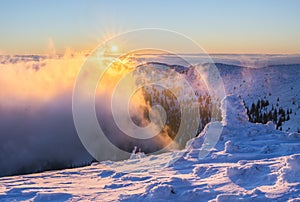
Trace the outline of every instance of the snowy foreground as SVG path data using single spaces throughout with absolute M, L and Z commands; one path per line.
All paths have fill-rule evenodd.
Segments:
M 99 163 L 95 163 L 90 166 L 72 169 L 46 172 L 34 174 L 0 178 L 0 201 L 6 201 L 18 200 L 41 201 L 53 200 L 62 201 L 92 200 L 103 201 L 234 201 L 243 199 L 247 201 L 300 201 L 300 133 L 286 133 L 275 130 L 273 124 L 269 123 L 267 125 L 255 124 L 248 122 L 246 113 L 241 101 L 236 96 L 229 96 L 222 102 L 223 114 L 223 122 L 215 122 L 208 125 L 198 138 L 191 140 L 185 150 L 178 152 L 172 152 L 154 156 L 132 159 L 120 162 L 114 162 L 108 161 Z M 200 150 L 203 140 L 214 132 L 214 127 L 220 127 L 223 126 L 223 131 L 217 144 L 205 158 L 199 158 L 199 154 L 205 152 Z

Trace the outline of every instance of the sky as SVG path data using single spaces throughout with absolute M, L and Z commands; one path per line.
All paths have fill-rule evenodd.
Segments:
M 0 53 L 15 54 L 42 54 L 52 51 L 56 53 L 61 53 L 68 49 L 79 51 L 94 49 L 107 37 L 130 30 L 142 28 L 158 28 L 169 29 L 183 34 L 193 39 L 209 53 L 267 53 L 300 54 L 300 28 L 299 24 L 300 14 L 300 1 L 294 0 L 254 0 L 250 1 L 228 0 L 201 0 L 197 1 L 169 0 L 136 1 L 132 0 L 125 1 L 119 0 L 104 1 L 88 0 L 46 0 L 42 1 L 34 0 L 19 1 L 15 0 L 0 0 Z

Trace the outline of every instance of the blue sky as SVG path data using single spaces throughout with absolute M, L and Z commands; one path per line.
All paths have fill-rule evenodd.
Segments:
M 82 0 L 46 0 L 42 1 L 34 0 L 21 1 L 13 0 L 0 0 L 0 51 L 7 53 L 44 53 L 49 47 L 49 41 L 53 42 L 58 52 L 62 52 L 66 47 L 76 50 L 93 49 L 107 35 L 138 28 L 147 28 L 151 27 L 169 29 L 185 34 L 195 40 L 207 51 L 213 53 L 300 53 L 300 28 L 299 24 L 300 16 L 300 1 L 294 0 L 255 0 L 251 1 L 225 0 L 182 1 L 176 0 L 128 1 L 114 0 L 110 1 Z

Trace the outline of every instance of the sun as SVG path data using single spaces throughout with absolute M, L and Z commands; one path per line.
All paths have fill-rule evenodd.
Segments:
M 119 50 L 117 45 L 112 45 L 111 48 L 111 52 L 115 53 L 119 52 L 117 51 Z

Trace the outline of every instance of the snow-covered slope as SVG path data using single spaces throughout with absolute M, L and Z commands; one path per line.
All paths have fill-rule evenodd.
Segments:
M 300 133 L 286 133 L 275 130 L 272 122 L 265 125 L 248 122 L 246 112 L 241 100 L 236 95 L 226 96 L 222 103 L 222 111 L 223 121 L 209 123 L 199 137 L 188 142 L 186 149 L 143 158 L 135 158 L 118 162 L 107 161 L 80 168 L 10 177 L 2 177 L 0 187 L 0 201 L 10 201 L 14 199 L 18 201 L 25 200 L 43 201 L 52 200 L 68 200 L 72 201 L 81 200 L 114 201 L 237 201 L 241 199 L 248 201 L 300 201 Z M 201 146 L 206 137 L 213 137 L 213 128 L 223 126 L 223 131 L 217 144 L 206 157 L 201 158 Z
M 278 108 L 280 107 L 284 109 L 292 109 L 293 113 L 290 114 L 290 120 L 283 123 L 282 129 L 283 131 L 294 132 L 300 129 L 300 87 L 300 65 L 298 64 L 268 66 L 263 68 L 249 68 L 245 67 L 221 64 L 216 64 L 224 81 L 224 84 L 227 94 L 234 94 L 241 97 L 249 108 L 253 102 L 256 103 L 259 99 L 268 100 L 270 104 L 267 110 L 271 109 L 272 105 Z

